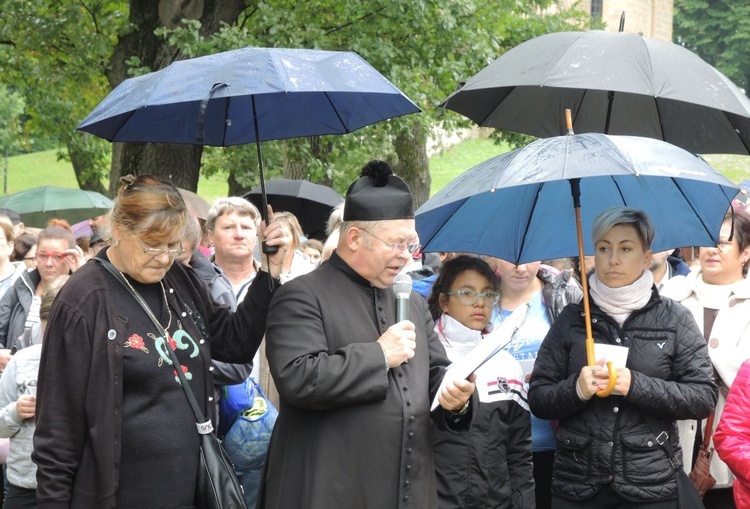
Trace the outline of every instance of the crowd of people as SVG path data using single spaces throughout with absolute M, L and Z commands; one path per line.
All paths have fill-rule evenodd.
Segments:
M 711 436 L 711 473 L 718 482 L 703 498 L 707 509 L 750 508 L 750 308 L 750 217 L 741 209 L 727 211 L 718 246 L 702 247 L 691 267 L 679 258 L 679 250 L 653 253 L 654 226 L 645 212 L 621 206 L 602 211 L 592 227 L 593 257 L 586 263 L 587 303 L 574 260 L 551 260 L 520 264 L 469 253 L 421 253 L 411 192 L 386 162 L 370 161 L 347 190 L 344 205 L 333 210 L 324 239 L 307 238 L 294 214 L 268 209 L 268 221 L 243 197 L 218 198 L 204 219 L 196 218 L 172 183 L 146 175 L 123 178 L 110 214 L 89 221 L 90 234 L 80 235 L 64 220 L 54 220 L 41 229 L 28 228 L 14 211 L 0 208 L 0 439 L 9 440 L 3 495 L 5 508 L 194 508 L 200 444 L 194 416 L 176 373 L 179 368 L 220 437 L 232 423 L 218 421 L 222 389 L 259 378 L 260 365 L 268 366 L 279 413 L 262 470 L 239 472 L 248 506 L 272 509 L 341 507 L 470 509 L 677 508 L 677 484 L 672 463 L 661 441 L 668 440 L 689 473 L 704 437 Z M 496 341 L 501 334 L 505 347 L 461 378 L 446 375 L 448 365 L 469 359 L 483 341 Z M 397 306 L 394 281 L 407 273 L 414 289 L 406 305 Z M 604 360 L 619 357 L 612 396 L 599 397 L 611 378 Z M 595 364 L 588 363 L 586 307 L 598 357 Z M 502 326 L 521 311 L 526 315 L 512 331 Z M 267 255 L 258 247 L 265 242 L 279 251 Z

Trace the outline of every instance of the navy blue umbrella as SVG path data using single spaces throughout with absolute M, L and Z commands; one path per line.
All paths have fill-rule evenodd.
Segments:
M 348 133 L 382 120 L 421 111 L 412 101 L 355 52 L 249 47 L 176 62 L 159 71 L 125 80 L 104 99 L 77 128 L 113 142 L 158 142 L 226 146 L 306 136 Z
M 207 56 L 178 61 L 159 71 L 126 80 L 113 90 L 87 117 L 77 129 L 114 142 L 154 142 L 230 146 L 255 142 L 258 150 L 261 187 L 264 181 L 260 142 L 264 141 L 318 135 L 344 134 L 387 119 L 421 111 L 410 99 L 356 53 L 335 51 L 248 47 Z M 265 216 L 265 200 L 260 212 Z
M 589 232 L 595 216 L 606 208 L 617 206 L 631 206 L 646 211 L 655 222 L 656 234 L 652 247 L 655 252 L 682 246 L 711 246 L 717 244 L 723 218 L 739 188 L 698 157 L 673 145 L 655 139 L 590 133 L 556 137 L 538 140 L 523 148 L 494 157 L 464 172 L 421 206 L 416 212 L 416 225 L 424 252 L 470 252 L 488 255 L 519 263 L 594 253 L 588 234 L 584 240 L 584 253 L 580 253 L 577 238 L 578 230 Z M 577 227 L 574 191 L 578 194 L 582 228 Z

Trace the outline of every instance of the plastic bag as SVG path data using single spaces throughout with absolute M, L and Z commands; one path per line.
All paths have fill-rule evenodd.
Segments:
M 267 399 L 258 385 L 251 377 L 245 383 L 248 401 L 253 401 L 252 406 L 243 410 L 239 413 L 223 439 L 224 448 L 234 465 L 235 471 L 244 491 L 247 507 L 254 507 L 264 468 L 268 449 L 274 425 L 279 411 Z

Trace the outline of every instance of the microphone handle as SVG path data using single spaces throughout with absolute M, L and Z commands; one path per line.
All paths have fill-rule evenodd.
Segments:
M 409 297 L 396 296 L 396 321 L 397 323 L 404 320 L 409 320 Z

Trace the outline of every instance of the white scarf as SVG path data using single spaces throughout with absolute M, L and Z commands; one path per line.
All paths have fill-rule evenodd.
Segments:
M 621 325 L 633 311 L 640 309 L 646 305 L 650 299 L 653 283 L 653 273 L 649 270 L 645 270 L 639 279 L 630 285 L 612 289 L 600 281 L 595 272 L 589 278 L 589 285 L 590 295 L 593 300 L 602 310 L 613 318 Z
M 703 274 L 701 272 L 695 280 L 695 292 L 699 302 L 703 307 L 713 309 L 721 309 L 726 305 L 729 299 L 730 295 L 740 289 L 746 283 L 744 278 L 736 282 L 722 285 L 717 285 L 706 283 L 703 278 Z
M 471 329 L 465 326 L 449 315 L 443 313 L 439 318 L 436 324 L 435 328 L 444 343 L 456 350 L 462 356 L 469 352 L 473 348 L 484 338 L 484 332 Z

